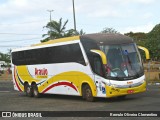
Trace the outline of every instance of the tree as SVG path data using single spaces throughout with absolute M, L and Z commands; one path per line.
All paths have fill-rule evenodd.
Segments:
M 60 18 L 60 20 L 58 22 L 53 20 L 51 22 L 47 22 L 49 23 L 44 27 L 48 29 L 48 33 L 43 35 L 43 37 L 47 36 L 49 36 L 40 42 L 42 42 L 46 41 L 50 39 L 54 39 L 63 37 L 65 35 L 66 31 L 65 28 L 66 30 L 66 25 L 68 22 L 68 20 L 65 21 L 63 25 L 62 20 L 62 18 Z
M 116 29 L 105 27 L 107 28 L 105 28 L 100 32 L 103 33 L 120 33 L 115 30 Z
M 41 36 L 43 37 L 47 36 L 48 37 L 42 40 L 41 41 L 41 42 L 45 42 L 51 39 L 55 39 L 59 38 L 68 37 L 76 35 L 86 34 L 82 31 L 84 30 L 78 31 L 80 32 L 73 30 L 75 29 L 72 29 L 66 30 L 66 26 L 68 22 L 68 20 L 66 20 L 63 24 L 62 19 L 61 17 L 60 20 L 58 22 L 53 20 L 46 25 L 46 26 L 44 27 L 48 29 L 48 33 Z
M 76 31 L 75 35 L 76 34 L 77 35 L 82 35 L 87 34 L 81 29 L 80 31 Z
M 5 61 L 6 63 L 10 63 L 11 61 L 10 60 L 10 56 L 11 55 L 7 54 L 0 53 L 0 61 Z
M 147 33 L 147 39 L 145 45 L 150 51 L 150 54 L 153 60 L 160 61 L 160 52 L 159 54 L 160 48 L 160 24 L 158 24 L 150 31 L 152 32 Z
M 135 33 L 132 32 L 124 34 L 126 35 L 133 38 L 134 40 L 137 44 L 138 45 L 144 46 L 145 47 L 149 50 L 151 59 L 153 60 L 160 61 L 160 53 L 159 55 L 160 47 L 160 24 L 158 24 L 148 33 L 143 33 L 139 32 Z M 142 53 L 143 57 L 144 59 L 144 56 Z
M 132 37 L 135 41 L 135 42 L 139 41 L 146 40 L 147 36 L 147 34 L 142 32 L 132 33 L 134 32 L 128 32 L 130 33 L 125 33 L 126 36 Z

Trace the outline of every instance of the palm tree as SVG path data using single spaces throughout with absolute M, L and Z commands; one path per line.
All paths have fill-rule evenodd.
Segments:
M 48 36 L 50 37 L 48 37 L 43 40 L 40 41 L 43 42 L 50 40 L 48 39 L 55 39 L 64 37 L 73 36 L 75 32 L 73 29 L 67 30 L 66 29 L 66 25 L 68 22 L 68 20 L 66 20 L 63 24 L 62 22 L 62 18 L 60 18 L 60 20 L 58 22 L 53 20 L 46 25 L 45 28 L 49 29 L 48 33 L 43 35 L 42 37 Z

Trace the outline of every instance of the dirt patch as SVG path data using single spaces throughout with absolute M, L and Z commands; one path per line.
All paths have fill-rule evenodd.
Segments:
M 4 71 L 4 73 L 0 75 L 0 80 L 12 80 L 12 74 L 10 74 L 6 71 Z
M 160 72 L 145 72 L 145 74 L 147 82 L 152 83 L 158 83 L 156 82 L 160 83 Z

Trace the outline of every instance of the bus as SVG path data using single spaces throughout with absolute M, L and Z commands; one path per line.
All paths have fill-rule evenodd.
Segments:
M 146 82 L 144 72 L 143 65 L 140 54 L 138 48 L 144 50 L 147 59 L 149 59 L 149 51 L 145 48 L 141 46 L 137 46 L 134 41 L 130 37 L 120 34 L 109 33 L 105 34 L 99 33 L 94 34 L 89 34 L 77 36 L 62 38 L 48 41 L 48 42 L 41 43 L 29 46 L 30 47 L 19 48 L 12 50 L 12 67 L 14 90 L 25 92 L 26 96 L 31 96 L 38 97 L 42 94 L 54 94 L 71 95 L 80 96 L 87 101 L 94 101 L 96 97 L 100 97 L 107 98 L 115 97 L 124 98 L 126 95 L 140 93 L 146 91 Z

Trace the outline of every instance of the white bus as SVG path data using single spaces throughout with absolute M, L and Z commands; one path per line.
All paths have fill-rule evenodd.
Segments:
M 90 34 L 86 35 L 78 36 L 57 39 L 23 48 L 12 50 L 12 57 L 13 79 L 14 89 L 16 90 L 25 92 L 27 96 L 39 97 L 40 94 L 56 94 L 71 95 L 82 96 L 85 100 L 90 101 L 94 101 L 94 97 L 102 97 L 106 98 L 113 97 L 123 97 L 129 94 L 133 94 L 142 92 L 146 91 L 146 84 L 143 66 L 142 62 L 138 48 L 134 42 L 131 38 L 120 34 Z M 149 59 L 149 54 L 148 50 L 143 47 L 138 47 L 144 50 L 146 54 L 146 58 Z

